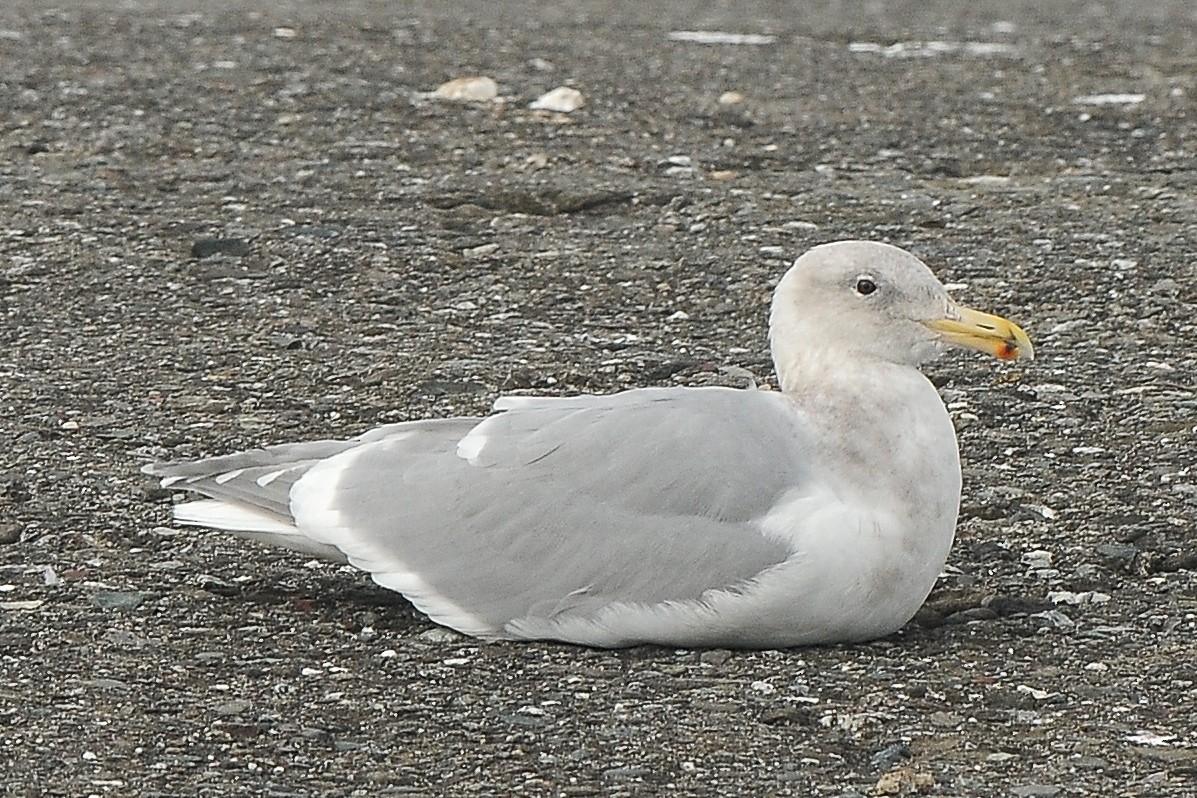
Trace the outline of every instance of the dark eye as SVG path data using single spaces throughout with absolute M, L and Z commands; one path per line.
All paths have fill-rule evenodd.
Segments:
M 874 281 L 868 278 L 860 278 L 856 284 L 855 288 L 858 293 L 866 296 L 873 293 L 877 290 L 877 286 Z

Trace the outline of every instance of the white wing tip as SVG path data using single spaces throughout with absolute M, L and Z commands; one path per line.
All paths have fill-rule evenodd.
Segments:
M 257 485 L 261 487 L 266 487 L 284 474 L 296 469 L 293 465 L 292 467 L 285 468 L 273 471 L 258 477 L 256 481 Z
M 295 535 L 297 531 L 294 525 L 284 522 L 273 516 L 240 506 L 210 499 L 182 503 L 174 507 L 174 518 L 177 523 L 185 525 L 200 526 L 236 532 L 256 532 Z
M 214 482 L 219 485 L 222 485 L 238 477 L 246 471 L 246 468 L 238 468 L 218 475 L 214 478 Z

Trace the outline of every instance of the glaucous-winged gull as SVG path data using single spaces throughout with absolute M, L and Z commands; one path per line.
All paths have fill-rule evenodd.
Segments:
M 977 349 L 1007 360 L 1033 356 L 1029 337 L 1014 323 L 956 305 L 923 262 L 899 248 L 875 242 L 845 241 L 815 247 L 797 260 L 775 288 L 769 336 L 782 391 L 720 388 L 647 388 L 600 396 L 499 398 L 490 416 L 407 422 L 380 427 L 352 440 L 284 444 L 200 461 L 151 464 L 144 468 L 167 485 L 208 497 L 175 506 L 178 523 L 211 527 L 352 564 L 407 598 L 434 621 L 467 634 L 490 639 L 554 639 L 601 647 L 637 645 L 772 647 L 870 639 L 896 631 L 915 614 L 942 570 L 954 535 L 961 483 L 956 437 L 945 406 L 919 367 L 950 345 Z

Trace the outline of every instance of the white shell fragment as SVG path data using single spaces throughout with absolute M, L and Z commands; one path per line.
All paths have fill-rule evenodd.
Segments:
M 531 103 L 529 107 L 534 110 L 542 110 L 560 113 L 570 113 L 582 107 L 585 101 L 581 92 L 571 87 L 561 86 L 546 93 Z
M 1015 55 L 1018 49 L 1013 45 L 1005 42 L 957 41 L 934 41 L 902 41 L 887 45 L 865 41 L 850 42 L 848 46 L 850 52 L 857 54 L 876 54 L 888 58 L 911 58 L 955 55 L 967 57 L 983 58 Z
M 776 42 L 776 36 L 765 34 L 744 34 L 716 31 L 673 31 L 668 34 L 669 41 L 716 45 L 767 45 Z
M 1104 94 L 1084 95 L 1073 98 L 1072 103 L 1079 105 L 1097 106 L 1120 105 L 1136 105 L 1146 100 L 1146 95 L 1134 93 L 1106 93 Z
M 462 102 L 487 102 L 495 99 L 498 95 L 498 84 L 492 78 L 484 76 L 468 76 L 454 79 L 447 82 L 438 87 L 432 94 L 433 98 Z

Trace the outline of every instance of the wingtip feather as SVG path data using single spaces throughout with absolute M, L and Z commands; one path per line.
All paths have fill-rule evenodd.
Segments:
M 249 508 L 215 500 L 206 499 L 182 503 L 174 507 L 174 520 L 180 524 L 213 528 L 236 532 L 252 532 L 296 535 L 297 531 L 294 525 L 285 522 L 265 513 L 257 512 Z

